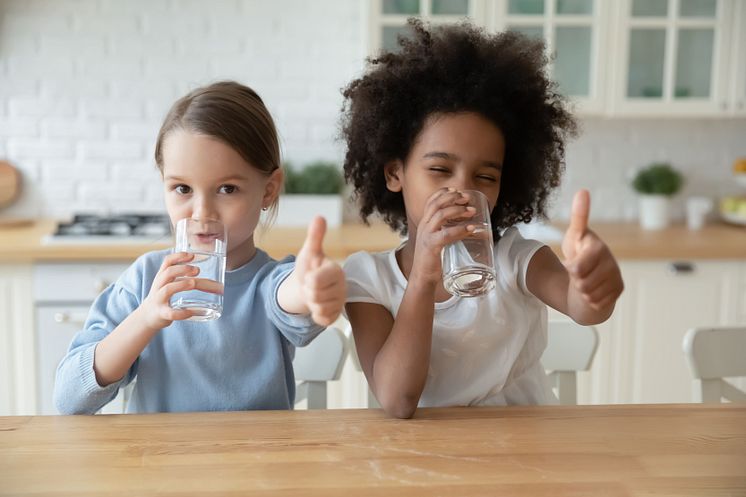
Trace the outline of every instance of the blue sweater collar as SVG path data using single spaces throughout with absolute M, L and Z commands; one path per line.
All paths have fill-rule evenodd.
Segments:
M 225 286 L 231 286 L 241 284 L 246 282 L 252 279 L 259 269 L 271 260 L 267 253 L 262 250 L 257 248 L 255 253 L 251 260 L 250 260 L 242 266 L 233 270 L 226 270 L 225 275 Z

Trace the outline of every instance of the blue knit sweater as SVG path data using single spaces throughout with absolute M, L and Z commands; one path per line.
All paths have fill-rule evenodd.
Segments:
M 169 412 L 268 409 L 289 409 L 294 405 L 295 385 L 292 363 L 295 347 L 305 345 L 323 330 L 307 316 L 289 315 L 280 308 L 276 298 L 279 285 L 294 267 L 294 259 L 290 256 L 279 263 L 259 249 L 253 259 L 238 269 L 226 272 L 223 315 L 217 320 L 205 322 L 176 321 L 156 334 L 121 381 L 102 387 L 98 385 L 93 368 L 94 351 L 97 344 L 142 303 L 148 294 L 155 276 L 168 251 L 151 252 L 139 258 L 111 285 L 94 302 L 83 329 L 76 334 L 66 355 L 57 368 L 54 396 L 55 406 L 63 414 L 94 413 L 115 397 L 119 389 L 137 379 L 127 412 Z

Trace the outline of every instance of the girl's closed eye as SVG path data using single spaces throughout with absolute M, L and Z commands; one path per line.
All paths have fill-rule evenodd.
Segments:
M 490 182 L 497 182 L 497 178 L 495 176 L 491 175 L 480 175 L 479 174 L 478 179 Z
M 430 171 L 435 173 L 438 174 L 447 174 L 451 172 L 448 168 L 441 166 L 432 166 L 428 168 Z

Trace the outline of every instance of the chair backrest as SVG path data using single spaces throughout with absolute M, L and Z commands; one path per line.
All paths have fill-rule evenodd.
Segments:
M 570 321 L 548 321 L 548 344 L 542 356 L 541 361 L 545 369 L 551 371 L 550 377 L 554 382 L 558 392 L 558 397 L 561 404 L 573 405 L 577 403 L 577 371 L 584 371 L 590 368 L 598 346 L 598 332 L 594 326 L 583 326 Z
M 360 364 L 352 331 L 351 324 L 346 328 L 348 339 L 350 356 L 354 367 L 357 372 L 362 372 L 362 368 Z M 381 406 L 366 381 L 367 391 L 367 408 L 380 408 Z
M 692 374 L 695 379 L 701 381 L 702 395 L 702 402 L 720 402 L 722 398 L 734 401 L 746 401 L 746 393 L 740 390 L 723 378 L 746 376 L 746 327 L 705 327 L 688 329 L 683 341 L 683 349 L 687 357 Z
M 308 345 L 296 349 L 293 365 L 296 381 L 300 382 L 296 390 L 296 402 L 308 399 L 308 409 L 322 409 L 326 407 L 326 381 L 339 380 L 347 353 L 347 340 L 343 332 L 333 326 L 325 330 Z

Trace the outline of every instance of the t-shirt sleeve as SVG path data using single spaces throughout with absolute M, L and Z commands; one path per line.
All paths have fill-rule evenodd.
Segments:
M 531 295 L 526 285 L 526 275 L 529 264 L 535 253 L 541 248 L 545 246 L 545 244 L 536 240 L 523 238 L 517 228 L 511 226 L 503 234 L 496 245 L 496 269 L 498 273 L 498 278 L 502 278 L 505 283 L 512 288 L 516 288 L 526 295 Z
M 346 303 L 367 303 L 382 304 L 380 285 L 380 279 L 382 275 L 379 275 L 373 258 L 368 252 L 357 252 L 348 257 L 343 266 L 346 280 L 347 294 Z
M 97 297 L 90 310 L 83 328 L 74 336 L 67 353 L 58 366 L 55 379 L 54 400 L 57 410 L 63 414 L 93 414 L 117 396 L 119 388 L 129 383 L 136 376 L 137 360 L 121 380 L 103 387 L 97 383 L 93 366 L 95 349 L 99 342 L 103 339 L 140 305 L 139 298 L 124 283 L 129 273 L 137 273 L 132 266 L 126 273 Z

